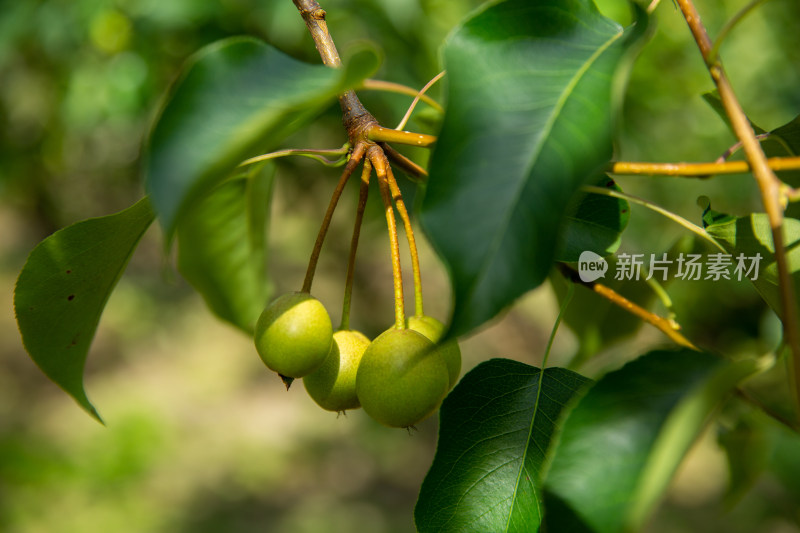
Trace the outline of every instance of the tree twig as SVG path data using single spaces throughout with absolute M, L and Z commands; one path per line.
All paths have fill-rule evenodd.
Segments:
M 781 306 L 784 337 L 792 353 L 794 372 L 792 383 L 795 396 L 797 415 L 800 418 L 800 330 L 792 280 L 788 267 L 783 235 L 783 208 L 781 204 L 782 184 L 770 167 L 753 129 L 738 100 L 726 75 L 723 66 L 695 7 L 692 0 L 676 0 L 695 40 L 719 93 L 721 102 L 730 120 L 732 128 L 740 141 L 754 177 L 759 188 L 763 206 L 769 219 L 775 252 L 781 298 Z
M 617 175 L 673 176 L 705 179 L 714 175 L 735 174 L 751 173 L 752 167 L 748 161 L 723 161 L 699 163 L 669 163 L 635 162 L 618 161 L 610 163 L 606 168 L 607 172 Z M 800 157 L 775 157 L 766 160 L 767 166 L 773 171 L 800 170 Z
M 341 68 L 341 61 L 337 50 L 328 30 L 324 11 L 316 0 L 293 0 L 307 26 L 322 60 L 324 64 L 333 68 Z M 353 90 L 349 90 L 338 96 L 343 113 L 343 122 L 352 141 L 365 128 L 372 123 L 377 124 L 377 122 L 361 103 Z
M 558 267 L 563 276 L 571 282 L 588 288 L 617 306 L 634 315 L 657 328 L 678 345 L 698 351 L 698 348 L 678 331 L 679 326 L 675 321 L 664 318 L 649 311 L 634 303 L 607 286 L 596 282 L 587 282 L 580 279 L 578 272 L 563 263 L 558 263 Z

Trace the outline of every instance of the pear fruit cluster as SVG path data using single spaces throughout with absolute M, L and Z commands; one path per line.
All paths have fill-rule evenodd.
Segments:
M 428 315 L 410 317 L 404 329 L 392 327 L 371 341 L 363 333 L 347 329 L 333 330 L 330 318 L 323 304 L 307 292 L 295 292 L 282 295 L 268 305 L 257 321 L 254 337 L 256 349 L 266 366 L 285 378 L 302 378 L 307 393 L 322 409 L 339 412 L 362 407 L 370 417 L 388 427 L 410 427 L 435 412 L 458 378 L 461 366 L 461 352 L 455 339 L 437 345 L 444 331 L 444 324 Z

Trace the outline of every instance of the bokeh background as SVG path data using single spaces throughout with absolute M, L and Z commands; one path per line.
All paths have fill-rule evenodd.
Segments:
M 53 231 L 82 219 L 118 211 L 141 197 L 141 147 L 160 99 L 184 61 L 194 50 L 219 38 L 243 34 L 257 36 L 299 59 L 319 61 L 301 18 L 289 0 L 24 0 L 0 5 L 0 531 L 17 533 L 120 532 L 410 532 L 416 493 L 435 452 L 435 416 L 412 432 L 384 429 L 359 410 L 340 417 L 316 408 L 299 383 L 287 393 L 277 377 L 264 368 L 248 339 L 211 316 L 201 300 L 162 255 L 162 235 L 151 227 L 109 303 L 89 356 L 85 386 L 108 425 L 98 425 L 41 374 L 23 350 L 12 312 L 14 282 L 31 248 Z M 666 0 L 656 10 L 657 31 L 633 68 L 618 138 L 617 158 L 654 161 L 710 161 L 722 154 L 735 140 L 700 95 L 713 87 L 678 10 Z M 653 531 L 799 532 L 800 487 L 788 472 L 800 472 L 800 450 L 775 463 L 757 478 L 752 489 L 733 498 L 725 492 L 731 475 L 711 427 L 686 462 L 649 529 Z M 367 39 L 384 51 L 385 62 L 375 77 L 419 88 L 440 70 L 438 48 L 447 33 L 479 0 L 329 0 L 322 3 L 341 53 Z M 767 131 L 790 121 L 800 113 L 800 5 L 794 0 L 770 0 L 738 26 L 721 49 L 729 74 L 750 118 Z M 338 172 L 308 160 L 280 160 L 270 230 L 270 278 L 276 293 L 299 288 L 317 228 Z M 775 347 L 776 321 L 747 283 L 697 283 L 670 287 L 678 317 L 689 337 L 729 354 L 763 353 Z M 503 356 L 539 365 L 558 304 L 549 284 L 529 294 L 500 319 L 463 342 L 464 373 L 484 359 Z M 716 209 L 740 214 L 759 209 L 756 189 L 748 175 L 704 181 L 625 177 L 618 181 L 626 191 L 649 198 L 698 223 L 697 196 L 710 196 Z M 391 275 L 386 234 L 376 205 L 365 223 L 354 297 L 352 324 L 372 337 L 392 322 Z M 314 292 L 338 321 L 355 190 L 341 204 L 322 257 Z M 666 250 L 683 234 L 680 228 L 636 206 L 621 250 L 646 254 Z M 423 239 L 422 260 L 427 312 L 444 320 L 450 304 L 446 275 Z M 287 140 L 286 147 L 336 148 L 346 141 L 334 106 L 315 125 Z M 589 374 L 665 341 L 657 332 L 643 327 L 636 335 L 606 348 L 585 370 Z M 409 97 L 364 91 L 361 99 L 379 120 L 393 125 L 404 113 Z M 712 35 L 748 1 L 744 0 L 697 0 Z M 550 362 L 563 365 L 580 347 L 575 335 L 562 328 Z M 601 9 L 624 22 L 629 16 L 625 1 L 602 0 Z M 421 109 L 409 127 L 433 133 L 436 116 Z M 765 388 L 781 388 L 775 377 L 765 376 Z M 412 151 L 408 153 L 422 162 L 427 154 Z M 441 85 L 430 93 L 441 98 Z

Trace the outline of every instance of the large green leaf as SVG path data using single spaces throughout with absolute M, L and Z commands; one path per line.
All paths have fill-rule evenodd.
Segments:
M 468 19 L 450 36 L 443 49 L 448 78 L 448 104 L 443 127 L 430 163 L 430 179 L 422 205 L 421 220 L 429 237 L 448 268 L 455 298 L 450 334 L 463 334 L 484 323 L 528 290 L 540 284 L 546 277 L 556 253 L 560 225 L 572 195 L 610 159 L 613 116 L 616 110 L 615 75 L 626 62 L 628 49 L 644 31 L 645 17 L 626 31 L 599 13 L 590 0 L 509 0 L 493 4 Z
M 605 376 L 592 387 L 567 416 L 545 480 L 546 489 L 571 508 L 583 522 L 599 533 L 634 531 L 639 530 L 665 490 L 675 470 L 719 403 L 737 383 L 758 369 L 755 359 L 729 363 L 707 353 L 684 350 L 652 352 Z
M 767 214 L 752 214 L 745 217 L 738 218 L 717 216 L 718 222 L 707 225 L 706 231 L 719 242 L 733 256 L 732 261 L 735 266 L 741 253 L 747 267 L 752 263 L 751 259 L 760 255 L 757 276 L 755 272 L 747 276 L 767 303 L 778 315 L 782 317 L 781 304 L 781 293 L 778 283 L 778 272 L 774 254 L 774 247 Z M 787 264 L 793 280 L 795 300 L 800 304 L 800 219 L 784 218 L 784 244 L 787 250 Z M 709 218 L 709 209 L 704 215 L 704 225 Z
M 209 195 L 192 206 L 178 225 L 178 267 L 181 273 L 204 298 L 213 313 L 247 333 L 252 333 L 255 322 L 267 302 L 269 288 L 266 273 L 266 243 L 265 235 L 274 166 L 265 173 L 228 181 L 219 186 Z
M 630 218 L 630 206 L 626 200 L 592 193 L 578 193 L 568 206 L 561 231 L 560 244 L 555 260 L 563 262 L 577 262 L 584 251 L 591 251 L 600 256 L 605 257 L 615 252 L 621 243 L 621 236 Z M 601 187 L 605 187 L 619 191 L 621 190 L 611 178 L 604 174 L 592 184 Z
M 560 368 L 549 368 L 544 371 L 519 362 L 503 359 L 495 359 L 480 364 L 465 376 L 445 400 L 440 411 L 440 434 L 436 456 L 422 486 L 415 511 L 416 524 L 420 532 L 537 532 L 543 515 L 540 472 L 559 415 L 565 404 L 590 381 L 576 373 Z
M 146 185 L 156 212 L 168 236 L 172 235 L 178 219 L 189 205 L 201 198 L 230 173 L 243 159 L 274 147 L 289 134 L 309 121 L 334 100 L 337 93 L 359 82 L 378 66 L 376 53 L 364 50 L 351 62 L 352 68 L 336 70 L 300 62 L 261 42 L 250 38 L 233 38 L 209 45 L 189 60 L 180 79 L 172 89 L 151 134 L 147 148 Z
M 18 324 L 26 350 L 46 375 L 73 397 L 82 407 L 99 420 L 99 415 L 86 396 L 83 384 L 83 372 L 88 351 L 104 307 L 141 237 L 155 218 L 146 197 L 133 206 L 116 214 L 82 221 L 58 231 L 41 242 L 31 253 L 18 278 L 15 291 L 14 305 Z

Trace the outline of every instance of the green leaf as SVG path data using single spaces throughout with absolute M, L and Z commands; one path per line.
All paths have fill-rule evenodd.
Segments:
M 782 426 L 775 425 L 770 433 L 770 439 L 772 443 L 768 466 L 775 476 L 797 502 L 800 497 L 800 452 L 800 434 Z
M 210 191 L 244 159 L 277 146 L 286 136 L 307 123 L 335 99 L 336 94 L 370 74 L 378 66 L 376 53 L 361 52 L 353 59 L 353 67 L 337 70 L 320 65 L 302 63 L 259 41 L 249 38 L 232 38 L 209 45 L 189 60 L 180 79 L 172 89 L 150 136 L 146 156 L 146 186 L 167 237 L 171 236 L 180 217 L 189 206 Z
M 706 231 L 720 243 L 733 256 L 733 263 L 737 265 L 737 259 L 741 253 L 747 266 L 751 264 L 750 258 L 754 258 L 759 254 L 761 258 L 756 279 L 753 279 L 753 275 L 747 276 L 768 305 L 781 317 L 781 294 L 778 283 L 778 272 L 774 254 L 774 247 L 767 214 L 752 214 L 746 217 L 732 218 L 724 218 L 722 222 L 706 226 Z M 800 305 L 800 220 L 785 217 L 783 227 L 788 269 L 793 279 L 795 298 Z
M 728 507 L 733 507 L 755 484 L 766 467 L 769 456 L 770 445 L 765 422 L 759 417 L 748 413 L 740 417 L 733 427 L 720 429 L 718 436 L 718 441 L 728 460 L 729 472 L 729 484 L 724 498 Z
M 697 205 L 703 209 L 702 218 L 703 227 L 706 228 L 709 226 L 735 221 L 736 217 L 722 212 L 717 211 L 711 208 L 710 198 L 701 195 L 697 200 Z
M 419 532 L 507 531 L 512 532 L 536 532 L 542 519 L 541 466 L 555 428 L 554 424 L 565 404 L 591 380 L 562 368 L 549 368 L 544 371 L 519 362 L 503 359 L 493 359 L 479 365 L 465 376 L 445 400 L 440 410 L 440 431 L 438 447 L 433 463 L 423 483 L 415 511 L 415 519 Z
M 665 490 L 677 467 L 717 406 L 738 382 L 758 370 L 758 362 L 751 360 L 729 363 L 707 353 L 684 350 L 652 352 L 605 376 L 589 389 L 566 418 L 545 482 L 546 488 L 575 511 L 584 523 L 599 533 L 607 533 L 639 530 Z
M 792 157 L 800 155 L 800 114 L 789 122 L 768 132 L 751 122 L 752 127 L 757 135 L 763 135 L 769 133 L 767 137 L 761 141 L 761 147 L 767 157 Z M 704 99 L 730 128 L 730 122 L 720 100 L 718 91 L 714 90 L 703 95 Z M 783 171 L 779 173 L 781 179 L 793 187 L 800 187 L 800 171 Z M 787 216 L 795 217 L 800 216 L 800 207 L 796 204 L 790 204 L 787 210 Z
M 188 210 L 178 225 L 178 267 L 181 273 L 203 297 L 213 313 L 248 334 L 252 334 L 255 322 L 266 304 L 269 294 L 269 287 L 266 275 L 266 226 L 274 172 L 274 166 L 270 166 L 268 171 L 248 178 L 239 178 L 225 182 Z
M 31 253 L 18 278 L 15 290 L 14 306 L 18 324 L 26 350 L 45 374 L 68 393 L 91 415 L 101 421 L 97 412 L 86 396 L 83 384 L 83 372 L 88 351 L 105 305 L 139 241 L 155 217 L 146 198 L 125 210 L 112 215 L 81 221 L 58 231 L 41 242 Z
M 603 257 L 607 257 L 618 249 L 621 242 L 621 235 L 630 219 L 630 208 L 628 202 L 622 199 L 590 193 L 583 193 L 575 196 L 567 208 L 560 238 L 560 247 L 556 256 L 556 261 L 567 262 L 577 262 L 582 252 L 591 251 Z M 604 174 L 593 185 L 622 191 L 611 178 Z
M 426 232 L 449 271 L 455 299 L 450 335 L 464 334 L 491 319 L 523 293 L 541 284 L 548 274 L 558 246 L 558 235 L 565 211 L 575 192 L 612 157 L 612 122 L 617 108 L 616 75 L 630 55 L 625 53 L 644 31 L 646 15 L 627 31 L 599 13 L 590 0 L 509 0 L 491 4 L 464 22 L 448 39 L 443 50 L 448 84 L 448 102 L 443 127 L 430 161 L 430 178 L 422 206 L 421 219 Z

